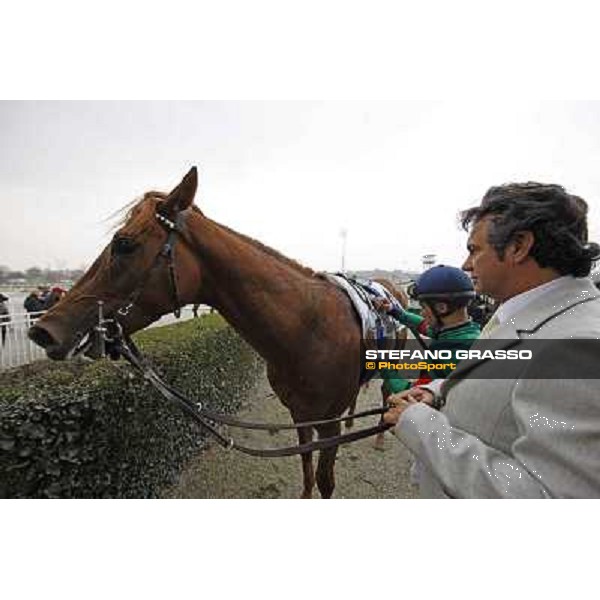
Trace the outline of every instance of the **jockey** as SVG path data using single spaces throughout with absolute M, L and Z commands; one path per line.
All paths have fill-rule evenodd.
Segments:
M 442 265 L 438 265 L 422 273 L 411 291 L 411 296 L 421 303 L 423 317 L 396 307 L 392 308 L 391 303 L 385 302 L 378 302 L 378 308 L 384 310 L 402 324 L 432 339 L 429 350 L 459 349 L 468 349 L 481 333 L 480 326 L 468 316 L 468 304 L 476 297 L 472 281 L 466 273 L 458 268 Z M 381 373 L 389 393 L 396 393 L 411 387 L 411 383 L 391 371 Z M 430 376 L 423 375 L 414 385 L 422 385 L 432 380 Z M 450 373 L 443 371 L 438 374 L 444 377 Z

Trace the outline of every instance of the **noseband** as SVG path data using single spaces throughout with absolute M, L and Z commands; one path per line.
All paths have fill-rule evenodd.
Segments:
M 174 247 L 176 240 L 177 234 L 181 232 L 185 217 L 183 212 L 179 212 L 176 217 L 175 222 L 169 219 L 157 212 L 156 211 L 155 215 L 160 224 L 168 231 L 168 236 L 164 245 L 156 257 L 150 269 L 145 277 L 130 295 L 125 305 L 118 309 L 117 313 L 122 316 L 126 316 L 134 306 L 155 269 L 159 266 L 161 259 L 166 259 L 170 284 L 170 291 L 173 308 L 173 313 L 176 318 L 181 317 L 181 307 L 176 278 L 174 258 Z

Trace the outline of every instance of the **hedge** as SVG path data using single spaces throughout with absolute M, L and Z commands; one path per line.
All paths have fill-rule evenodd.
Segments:
M 0 390 L 0 498 L 147 498 L 159 496 L 161 489 L 175 482 L 184 463 L 206 445 L 206 436 L 197 424 L 161 396 L 124 361 L 101 360 L 94 363 L 63 363 L 39 362 L 3 374 Z M 241 401 L 251 391 L 262 369 L 259 357 L 218 315 L 207 315 L 180 324 L 147 330 L 136 335 L 135 341 L 165 380 L 185 394 L 199 400 L 214 410 L 231 413 L 239 409 Z

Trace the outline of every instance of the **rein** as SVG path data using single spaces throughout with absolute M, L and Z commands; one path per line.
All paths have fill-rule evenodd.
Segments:
M 277 424 L 257 423 L 238 420 L 232 417 L 205 409 L 200 402 L 192 400 L 162 380 L 155 370 L 141 354 L 132 339 L 123 337 L 119 323 L 113 319 L 103 320 L 96 330 L 104 337 L 104 347 L 108 348 L 108 352 L 111 357 L 121 356 L 126 360 L 166 399 L 177 405 L 211 435 L 215 438 L 220 445 L 229 450 L 234 449 L 245 454 L 257 457 L 285 457 L 330 448 L 372 436 L 389 429 L 391 425 L 380 423 L 375 426 L 298 445 L 278 448 L 255 448 L 241 445 L 232 438 L 224 435 L 217 429 L 216 424 L 228 425 L 232 427 L 276 432 L 280 430 L 300 429 L 306 427 L 312 427 L 375 415 L 382 415 L 388 408 L 371 409 L 354 415 L 325 420 L 313 421 L 291 424 Z M 102 319 L 102 309 L 100 304 L 99 309 L 99 318 Z

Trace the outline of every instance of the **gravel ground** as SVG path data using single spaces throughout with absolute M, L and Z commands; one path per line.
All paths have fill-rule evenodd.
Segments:
M 165 491 L 164 498 L 193 498 L 230 499 L 271 498 L 296 499 L 300 497 L 302 486 L 301 462 L 298 456 L 268 459 L 252 457 L 233 451 L 227 451 L 212 442 L 209 447 L 187 464 L 177 484 Z M 391 434 L 387 433 L 383 451 L 373 449 L 373 437 L 340 447 L 336 463 L 336 487 L 333 498 L 360 499 L 397 498 L 413 498 L 417 496 L 417 489 L 409 483 L 409 452 Z M 263 422 L 290 422 L 289 414 L 274 395 L 264 375 L 254 392 L 237 416 L 242 419 Z M 239 443 L 250 446 L 269 447 L 296 444 L 298 440 L 293 432 L 271 435 L 267 432 L 257 432 L 231 429 Z M 360 392 L 356 412 L 379 405 L 380 401 L 380 383 L 376 381 Z M 375 424 L 378 417 L 369 417 L 355 422 L 355 428 Z M 319 497 L 316 487 L 314 497 Z M 316 453 L 313 459 L 316 465 Z

